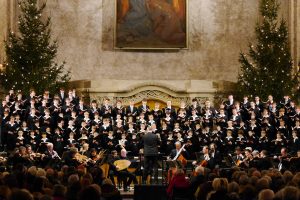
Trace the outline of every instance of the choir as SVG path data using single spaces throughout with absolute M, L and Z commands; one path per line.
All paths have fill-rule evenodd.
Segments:
M 37 95 L 33 89 L 27 97 L 20 91 L 16 92 L 12 90 L 5 97 L 0 107 L 1 123 L 1 145 L 7 152 L 12 153 L 19 147 L 29 147 L 35 154 L 44 156 L 51 143 L 53 147 L 59 158 L 74 148 L 84 152 L 93 150 L 97 153 L 104 150 L 110 152 L 119 151 L 125 148 L 130 156 L 138 156 L 143 148 L 142 137 L 149 130 L 160 138 L 159 152 L 167 156 L 171 155 L 177 143 L 185 144 L 185 158 L 191 160 L 197 160 L 197 153 L 202 151 L 204 147 L 212 145 L 222 156 L 234 154 L 237 148 L 241 148 L 246 156 L 248 149 L 254 150 L 267 152 L 274 157 L 280 156 L 284 147 L 290 157 L 296 156 L 300 148 L 300 142 L 298 136 L 300 132 L 300 107 L 296 106 L 294 101 L 287 96 L 276 102 L 270 94 L 266 102 L 262 101 L 257 95 L 251 101 L 246 95 L 242 101 L 236 101 L 233 95 L 229 95 L 227 100 L 222 102 L 219 106 L 214 107 L 209 100 L 205 101 L 204 105 L 200 105 L 197 99 L 193 99 L 190 105 L 186 105 L 186 102 L 182 102 L 179 108 L 175 108 L 169 100 L 165 108 L 161 108 L 159 102 L 155 103 L 155 107 L 151 110 L 147 104 L 147 99 L 143 99 L 142 105 L 136 107 L 134 101 L 130 101 L 129 105 L 123 105 L 119 99 L 114 106 L 109 98 L 105 98 L 100 106 L 96 100 L 91 101 L 89 105 L 85 104 L 83 100 L 78 97 L 75 90 L 66 91 L 62 88 L 56 95 L 51 96 L 47 90 L 41 95 Z M 92 153 L 86 153 L 86 157 L 90 157 Z

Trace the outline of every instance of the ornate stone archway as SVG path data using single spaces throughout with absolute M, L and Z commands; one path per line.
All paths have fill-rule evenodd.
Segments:
M 86 100 L 88 102 L 95 99 L 98 103 L 102 103 L 104 98 L 107 97 L 111 99 L 112 103 L 114 103 L 118 100 L 122 100 L 123 105 L 128 105 L 130 100 L 132 100 L 136 103 L 140 102 L 143 98 L 165 102 L 171 99 L 173 106 L 179 106 L 181 101 L 185 101 L 188 106 L 192 99 L 196 98 L 202 105 L 207 98 L 213 102 L 216 89 L 212 81 L 186 80 L 154 80 L 150 81 L 146 80 L 98 80 L 96 81 L 81 81 L 73 84 L 82 94 Z
M 178 106 L 179 106 L 181 101 L 183 101 L 187 103 L 187 104 L 191 101 L 190 98 L 191 97 L 176 97 L 162 91 L 156 90 L 145 90 L 140 92 L 139 92 L 134 95 L 126 97 L 116 97 L 115 100 L 120 100 L 122 101 L 124 105 L 128 105 L 130 100 L 134 101 L 136 103 L 140 102 L 144 99 L 151 99 L 160 101 L 165 102 L 169 100 L 171 100 L 173 105 Z

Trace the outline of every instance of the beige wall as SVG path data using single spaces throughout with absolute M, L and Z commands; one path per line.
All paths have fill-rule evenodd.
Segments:
M 117 51 L 113 50 L 114 16 L 115 0 L 49 0 L 47 8 L 52 17 L 53 26 L 53 31 L 59 40 L 60 47 L 59 52 L 59 60 L 67 60 L 67 67 L 71 69 L 73 80 L 88 79 L 133 79 L 137 80 L 142 79 L 156 79 L 160 80 L 177 79 L 212 80 L 222 80 L 231 81 L 236 80 L 236 76 L 239 68 L 238 59 L 238 55 L 241 50 L 246 50 L 248 42 L 253 39 L 254 26 L 258 18 L 258 1 L 250 0 L 189 0 L 189 29 L 190 49 L 176 52 L 135 52 Z
M 0 65 L 5 59 L 5 53 L 4 40 L 7 38 L 9 29 L 10 30 L 13 31 L 16 31 L 17 23 L 17 9 L 18 7 L 16 2 L 18 2 L 15 0 L 0 0 Z
M 114 16 L 115 0 L 47 0 L 47 11 L 52 17 L 52 27 L 54 35 L 59 41 L 59 52 L 58 61 L 67 60 L 66 67 L 71 70 L 73 80 L 125 79 L 144 80 L 190 80 L 235 81 L 239 70 L 238 55 L 240 51 L 248 51 L 247 44 L 254 39 L 254 25 L 259 20 L 258 13 L 258 0 L 189 0 L 189 50 L 183 50 L 176 52 L 133 52 L 113 50 Z M 300 54 L 299 50 L 300 44 L 300 20 L 296 20 L 300 15 L 300 0 L 280 0 L 282 8 L 280 16 L 287 18 L 291 34 L 291 41 L 293 56 L 299 60 Z M 0 58 L 3 58 L 3 39 L 10 24 L 16 22 L 13 2 L 17 0 L 0 0 Z
M 0 27 L 0 65 L 3 61 L 4 57 L 4 39 L 6 35 L 7 27 L 7 1 L 5 0 L 0 0 L 0 20 L 1 18 Z

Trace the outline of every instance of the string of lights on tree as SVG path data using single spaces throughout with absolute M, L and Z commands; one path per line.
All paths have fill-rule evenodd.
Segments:
M 43 16 L 43 12 L 46 6 L 46 2 L 39 6 L 37 0 L 21 0 L 18 5 L 21 13 L 18 19 L 18 32 L 16 33 L 12 31 L 9 33 L 8 38 L 5 42 L 6 59 L 4 68 L 0 74 L 0 80 L 5 89 L 9 90 L 10 89 L 20 90 L 27 94 L 31 89 L 35 89 L 39 93 L 41 93 L 47 89 L 51 92 L 57 91 L 59 87 L 65 87 L 70 78 L 69 72 L 64 69 L 65 62 L 58 64 L 55 61 L 57 54 L 58 45 L 56 40 L 52 41 L 51 38 L 51 18 L 49 17 Z
M 248 54 L 242 53 L 241 52 L 239 60 L 241 64 L 241 68 L 238 79 L 238 91 L 239 96 L 252 95 L 257 95 L 266 100 L 270 93 L 276 99 L 280 99 L 285 95 L 296 96 L 299 90 L 299 70 L 293 68 L 293 64 L 290 53 L 290 49 L 288 41 L 288 32 L 286 23 L 284 19 L 278 20 L 278 11 L 280 6 L 277 0 L 261 0 L 260 7 L 260 13 L 262 17 L 262 22 L 257 24 L 255 29 L 257 41 L 254 43 L 249 45 L 249 50 Z

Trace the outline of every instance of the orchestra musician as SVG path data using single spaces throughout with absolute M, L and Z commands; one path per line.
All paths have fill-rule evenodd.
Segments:
M 118 172 L 116 166 L 115 167 L 114 163 L 116 160 L 120 160 L 120 156 L 119 158 L 118 153 L 116 150 L 112 150 L 110 154 L 108 156 L 107 162 L 109 165 L 109 176 L 114 185 L 116 185 L 115 183 L 114 176 L 117 176 L 118 177 Z M 120 182 L 120 178 L 118 178 L 118 182 L 119 184 Z M 119 186 L 120 188 L 120 185 Z
M 117 165 L 116 168 L 119 172 L 118 174 L 119 180 L 123 183 L 123 187 L 124 191 L 129 191 L 130 187 L 129 187 L 132 182 L 135 184 L 137 184 L 137 180 L 135 175 L 127 170 L 127 168 L 122 170 L 119 170 L 118 167 Z M 120 153 L 120 160 L 129 160 L 127 156 L 127 152 L 125 148 L 123 148 Z
M 34 153 L 31 146 L 30 145 L 26 145 L 26 154 L 28 155 L 29 159 L 29 160 L 33 162 L 34 161 L 36 157 L 38 157 L 39 154 Z
M 211 143 L 209 146 L 210 159 L 209 164 L 209 165 L 211 168 L 212 169 L 219 167 L 220 164 L 222 160 L 220 152 L 217 149 L 217 145 L 215 143 Z
M 198 159 L 197 157 L 197 161 L 194 161 L 193 164 L 197 166 L 200 166 L 211 169 L 213 168 L 212 163 L 210 160 L 211 160 L 211 157 L 209 153 L 209 148 L 206 144 L 205 146 L 203 146 L 202 150 L 202 154 Z
M 54 149 L 53 147 L 53 143 L 47 143 L 47 149 L 45 153 L 44 153 L 45 155 L 43 159 L 44 165 L 54 166 L 58 167 L 56 165 L 57 162 L 61 160 L 60 156 L 58 154 Z
M 85 157 L 90 157 L 91 152 L 90 152 L 89 148 L 89 144 L 88 143 L 84 143 L 80 149 L 79 153 L 82 155 L 87 156 Z
M 82 154 L 88 157 L 89 158 L 88 161 L 88 165 L 90 166 L 94 166 L 95 164 L 100 162 L 100 158 L 101 159 L 99 154 L 97 154 L 97 150 L 95 148 L 91 148 L 89 152 L 89 155 L 85 154 Z
M 260 152 L 257 150 L 253 150 L 252 153 L 252 158 L 249 162 L 249 168 L 256 168 L 257 170 L 259 162 L 260 158 Z
M 234 165 L 239 166 L 239 165 L 244 159 L 244 154 L 243 156 L 242 151 L 240 147 L 239 146 L 235 148 L 235 154 L 232 158 L 234 162 Z
M 245 154 L 245 158 L 239 163 L 239 167 L 245 168 L 249 168 L 250 167 L 250 163 L 251 163 L 253 159 L 252 152 L 252 148 L 250 147 L 246 147 L 244 154 Z
M 70 150 L 65 152 L 63 157 L 64 163 L 68 166 L 72 166 L 77 168 L 80 164 L 82 164 L 79 160 L 78 155 L 77 157 L 78 151 L 76 147 L 71 147 Z
M 278 170 L 283 172 L 289 169 L 290 167 L 290 161 L 289 163 L 290 158 L 289 153 L 288 155 L 287 149 L 286 147 L 282 147 L 280 151 L 280 155 L 278 156 L 274 156 L 274 160 L 280 163 L 278 165 Z
M 120 157 L 115 149 L 111 153 L 108 157 L 108 163 L 110 166 L 109 171 L 110 169 L 109 174 L 110 178 L 115 185 L 114 176 L 117 176 L 119 190 L 121 187 L 121 183 L 123 183 L 123 187 L 124 191 L 128 191 L 130 189 L 129 187 L 132 182 L 134 182 L 136 185 L 137 181 L 135 175 L 131 173 L 126 169 L 128 168 L 123 169 L 120 169 L 118 165 L 117 167 L 115 164 L 116 161 L 128 160 L 127 156 L 127 152 L 125 148 L 122 148 L 120 152 Z
M 172 149 L 170 155 L 169 154 L 170 159 L 174 159 L 178 154 L 180 150 L 182 147 L 182 145 L 180 141 L 176 141 L 178 142 L 175 142 L 175 149 Z M 189 155 L 187 151 L 183 148 L 182 152 L 181 150 L 181 155 L 186 159 L 188 159 Z
M 260 158 L 258 162 L 257 167 L 260 170 L 269 170 L 267 169 L 273 168 L 273 163 L 270 157 L 268 157 L 268 152 L 266 150 L 262 150 L 260 153 Z
M 13 165 L 14 166 L 18 165 L 19 164 L 23 164 L 25 166 L 30 166 L 32 163 L 26 151 L 26 147 L 22 146 L 18 147 L 20 148 L 17 148 L 14 154 L 9 160 Z

